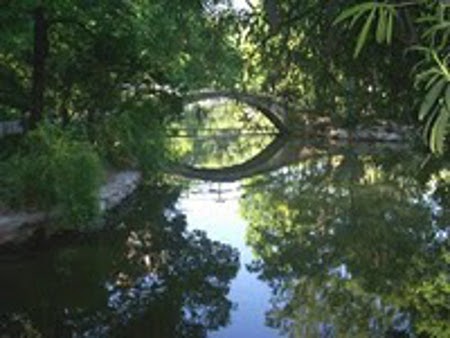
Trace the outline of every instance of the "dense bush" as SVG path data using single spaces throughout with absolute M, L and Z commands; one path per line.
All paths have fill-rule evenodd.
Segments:
M 102 178 L 102 167 L 98 156 L 89 143 L 67 131 L 63 132 L 55 127 L 48 125 L 44 125 L 29 133 L 24 139 L 20 151 L 0 162 L 0 200 L 7 206 L 14 208 L 27 208 L 54 211 L 61 217 L 62 224 L 68 227 L 83 227 L 93 220 L 99 211 L 98 192 Z

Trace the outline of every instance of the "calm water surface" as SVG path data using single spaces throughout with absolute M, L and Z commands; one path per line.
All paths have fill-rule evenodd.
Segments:
M 424 155 L 409 151 L 377 150 L 353 147 L 312 149 L 307 151 L 288 151 L 281 168 L 231 183 L 209 183 L 198 181 L 143 189 L 108 220 L 109 231 L 84 236 L 72 235 L 58 238 L 42 247 L 30 247 L 22 254 L 2 253 L 0 263 L 0 337 L 349 337 L 450 337 L 449 282 L 450 172 L 448 162 L 427 159 Z
M 239 205 L 239 200 L 241 193 L 240 185 L 235 183 L 221 184 L 203 184 L 196 185 L 181 198 L 179 204 L 180 209 L 187 215 L 188 229 L 199 229 L 205 231 L 210 238 L 231 245 L 239 250 L 241 266 L 237 275 L 232 281 L 229 298 L 235 303 L 235 307 L 231 314 L 230 324 L 216 332 L 210 334 L 211 337 L 279 337 L 275 330 L 268 328 L 265 324 L 265 312 L 270 300 L 270 289 L 266 284 L 258 280 L 256 275 L 249 272 L 246 265 L 251 263 L 254 258 L 251 248 L 247 245 L 245 239 L 246 235 L 247 223 L 240 214 Z

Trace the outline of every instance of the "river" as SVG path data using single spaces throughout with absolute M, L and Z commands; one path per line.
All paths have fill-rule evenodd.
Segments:
M 142 189 L 107 218 L 108 230 L 90 234 L 67 234 L 42 245 L 31 245 L 19 253 L 3 253 L 0 258 L 0 337 L 259 337 L 450 337 L 449 288 L 450 167 L 448 163 L 405 148 L 348 145 L 340 147 L 318 147 L 306 157 L 302 151 L 288 152 L 291 157 L 278 168 L 269 166 L 267 170 L 227 183 L 174 179 L 167 183 Z M 293 153 L 302 155 L 295 160 Z

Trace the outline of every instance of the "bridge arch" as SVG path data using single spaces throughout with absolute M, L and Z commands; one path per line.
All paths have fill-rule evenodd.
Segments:
M 190 92 L 183 96 L 184 104 L 189 104 L 205 100 L 225 98 L 226 99 L 231 99 L 245 104 L 258 110 L 277 128 L 280 134 L 288 134 L 289 130 L 287 119 L 287 111 L 279 101 L 276 98 L 265 95 L 261 95 L 224 90 L 202 90 L 200 91 Z

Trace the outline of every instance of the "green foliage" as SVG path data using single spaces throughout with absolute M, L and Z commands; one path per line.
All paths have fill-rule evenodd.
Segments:
M 101 164 L 97 155 L 88 143 L 74 137 L 67 132 L 63 132 L 52 125 L 43 125 L 36 130 L 28 134 L 23 142 L 23 149 L 14 155 L 0 163 L 0 200 L 7 205 L 14 208 L 18 207 L 45 210 L 56 213 L 61 219 L 63 224 L 68 227 L 86 227 L 97 215 L 99 210 L 98 193 L 102 178 Z
M 8 158 L 1 162 L 1 202 L 10 205 L 52 210 L 55 206 L 68 223 L 83 224 L 97 214 L 96 194 L 99 187 L 100 158 L 119 168 L 138 167 L 147 177 L 154 174 L 168 157 L 164 128 L 180 111 L 180 99 L 171 93 L 210 86 L 232 87 L 240 75 L 241 60 L 233 41 L 229 38 L 232 27 L 227 10 L 215 12 L 215 8 L 227 1 L 176 0 L 168 2 L 161 0 L 126 1 L 29 1 L 7 1 L 0 6 L 0 120 L 22 118 L 26 122 L 33 110 L 42 96 L 44 108 L 41 114 L 53 126 L 41 126 L 14 147 L 8 147 Z M 38 8 L 42 15 L 41 40 L 39 44 L 35 39 L 35 14 Z M 41 61 L 37 70 L 34 55 L 38 44 L 42 50 Z M 36 72 L 40 73 L 39 95 L 34 95 Z M 69 129 L 74 127 L 86 137 L 75 136 Z
M 269 120 L 252 108 L 243 104 L 238 104 L 230 99 L 216 102 L 200 102 L 186 106 L 182 119 L 173 124 L 178 136 L 171 141 L 171 145 L 179 156 L 183 157 L 183 162 L 193 164 L 200 167 L 209 167 L 207 168 L 230 166 L 244 162 L 257 154 L 271 142 L 276 130 Z
M 449 20 L 450 6 L 442 1 L 427 0 L 421 1 L 368 1 L 360 0 L 319 2 L 315 1 L 282 0 L 278 1 L 261 1 L 249 12 L 241 14 L 242 44 L 241 49 L 247 60 L 245 67 L 246 86 L 275 94 L 300 106 L 311 108 L 319 116 L 329 116 L 333 123 L 349 126 L 370 124 L 378 119 L 391 120 L 412 125 L 422 122 L 427 127 L 425 131 L 427 141 L 433 152 L 443 153 L 445 149 L 445 137 L 448 127 L 447 109 L 438 109 L 436 113 L 431 113 L 422 121 L 417 120 L 417 111 L 412 106 L 420 106 L 428 90 L 418 85 L 410 75 L 417 63 L 425 60 L 424 69 L 441 68 L 432 58 L 419 53 L 407 53 L 414 46 L 420 46 L 436 51 L 441 63 L 448 70 L 450 27 Z M 444 103 L 444 91 L 439 95 L 438 102 Z M 312 120 L 316 116 L 307 116 Z
M 151 103 L 147 103 L 141 107 L 120 115 L 113 116 L 100 125 L 96 129 L 96 146 L 104 159 L 109 163 L 118 168 L 137 168 L 142 171 L 145 176 L 149 177 L 155 174 L 168 159 L 169 155 L 166 143 L 167 139 L 164 129 L 163 123 L 155 116 L 154 112 L 157 108 Z
M 450 6 L 431 1 L 422 1 L 424 2 L 410 3 L 368 2 L 352 6 L 344 10 L 336 19 L 334 24 L 340 24 L 351 19 L 349 29 L 360 17 L 367 16 L 366 20 L 358 36 L 354 56 L 358 57 L 363 47 L 369 39 L 369 33 L 374 17 L 379 16 L 375 36 L 378 43 L 386 42 L 388 45 L 392 42 L 394 18 L 402 15 L 408 20 L 407 23 L 412 31 L 415 46 L 413 50 L 422 52 L 421 57 L 413 70 L 417 83 L 424 92 L 418 115 L 420 121 L 424 122 L 424 136 L 429 145 L 432 152 L 439 154 L 444 152 L 446 137 L 449 131 L 450 121 L 450 101 L 447 97 L 450 93 L 450 72 L 448 64 L 450 56 L 448 46 L 450 35 Z M 416 21 L 413 27 L 411 20 Z M 405 49 L 411 47 L 405 45 Z
M 42 70 L 46 76 L 45 101 L 46 111 L 67 120 L 94 120 L 107 111 L 117 110 L 117 106 L 122 103 L 123 85 L 139 85 L 149 80 L 155 84 L 184 89 L 211 86 L 234 86 L 240 74 L 241 59 L 229 36 L 231 24 L 226 13 L 207 13 L 220 1 L 205 5 L 199 0 L 175 0 L 168 3 L 163 0 L 130 2 L 122 0 L 112 1 L 74 1 L 42 2 L 47 27 L 48 51 L 45 56 L 46 69 Z M 29 93 L 33 78 L 33 66 L 30 62 L 33 51 L 33 12 L 38 4 L 34 1 L 9 2 L 1 5 L 0 22 L 0 75 L 0 105 L 21 109 L 22 115 L 31 105 Z
M 416 61 L 415 56 L 404 54 L 404 45 L 397 43 L 398 37 L 409 34 L 403 30 L 407 27 L 403 17 L 396 15 L 395 7 L 388 2 L 346 1 L 321 2 L 296 0 L 292 1 L 282 0 L 275 4 L 279 24 L 273 29 L 268 18 L 269 14 L 263 6 L 256 6 L 254 11 L 244 16 L 242 20 L 244 43 L 243 48 L 245 55 L 249 61 L 246 65 L 248 79 L 253 86 L 284 98 L 289 102 L 315 110 L 317 116 L 329 116 L 335 124 L 351 125 L 354 121 L 364 124 L 369 124 L 378 119 L 396 120 L 403 123 L 412 121 L 411 101 L 418 95 L 411 80 L 398 69 L 410 69 Z M 352 7 L 343 14 L 347 6 Z M 333 21 L 341 23 L 333 26 Z M 367 43 L 373 40 L 380 43 Z M 359 55 L 356 60 L 352 54 Z M 358 47 L 355 51 L 355 40 Z M 362 53 L 363 47 L 367 53 Z
M 425 139 L 434 153 L 441 154 L 445 152 L 445 142 L 450 130 L 450 54 L 448 50 L 448 41 L 450 34 L 450 9 L 446 19 L 443 13 L 438 12 L 438 17 L 435 16 L 428 19 L 425 18 L 421 21 L 431 21 L 432 25 L 422 35 L 427 46 L 420 46 L 413 49 L 422 53 L 423 59 L 415 66 L 416 78 L 416 84 L 425 90 L 425 95 L 419 110 L 419 120 L 425 121 L 424 134 Z
M 345 10 L 338 16 L 334 22 L 335 25 L 347 20 L 352 19 L 349 25 L 350 29 L 363 16 L 368 13 L 368 16 L 358 36 L 354 54 L 354 58 L 358 57 L 368 38 L 369 33 L 375 18 L 378 18 L 376 29 L 376 39 L 377 43 L 385 43 L 390 44 L 392 41 L 394 21 L 397 14 L 395 6 L 387 3 L 367 2 L 352 7 Z
M 416 73 L 416 84 L 424 89 L 426 93 L 419 109 L 419 121 L 425 121 L 424 136 L 425 140 L 429 143 L 431 150 L 436 153 L 441 154 L 444 152 L 445 140 L 450 130 L 450 70 L 449 66 L 450 54 L 443 59 L 439 58 L 439 51 L 435 49 L 420 47 L 414 49 L 424 53 L 424 60 L 417 65 L 416 70 L 426 69 Z

